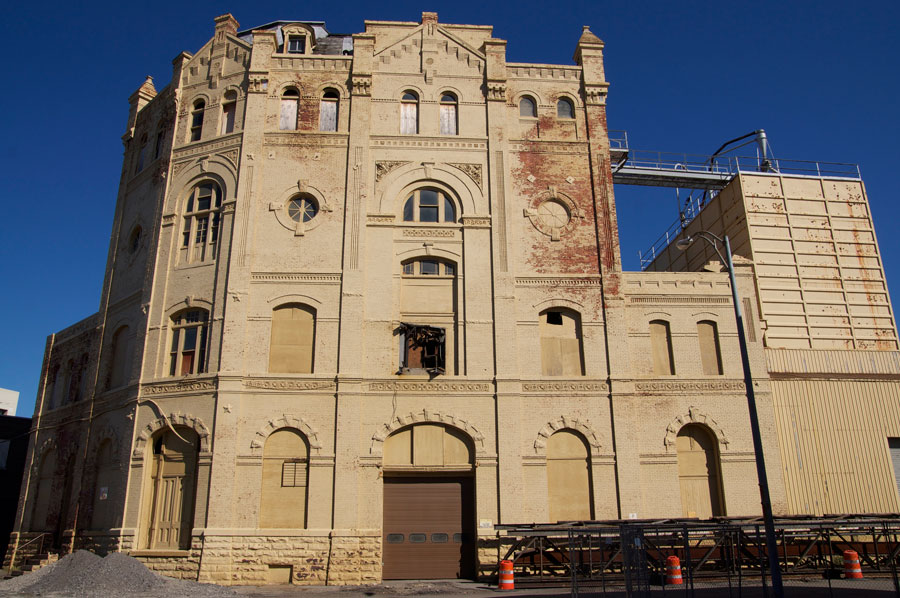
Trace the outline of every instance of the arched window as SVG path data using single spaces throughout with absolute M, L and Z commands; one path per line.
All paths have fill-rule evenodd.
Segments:
M 458 101 L 455 95 L 446 91 L 441 97 L 440 104 L 440 135 L 458 135 Z
M 565 429 L 554 433 L 547 441 L 547 475 L 549 506 L 549 518 L 551 522 L 589 520 L 593 519 L 593 506 L 589 451 L 587 444 L 581 435 L 571 430 Z
M 684 517 L 692 517 L 707 518 L 725 515 L 724 501 L 722 492 L 718 450 L 716 440 L 707 427 L 699 424 L 690 424 L 683 427 L 678 433 L 676 440 L 678 471 Z
M 280 105 L 279 130 L 296 130 L 297 126 L 298 105 L 299 99 L 299 92 L 295 89 L 288 89 L 283 92 Z
M 128 244 L 128 248 L 129 252 L 133 254 L 137 252 L 140 248 L 142 237 L 142 230 L 141 226 L 137 225 L 133 228 L 129 237 Z
M 401 100 L 400 134 L 418 134 L 418 105 L 419 99 L 417 94 L 412 91 L 407 91 L 403 93 Z
M 722 362 L 716 321 L 701 321 L 697 323 L 699 345 L 702 369 L 703 375 L 723 375 Z
M 49 370 L 44 395 L 45 400 L 43 410 L 48 411 L 53 409 L 60 404 L 58 395 L 62 392 L 62 382 L 61 377 L 63 374 L 59 364 L 55 364 Z
M 153 437 L 150 481 L 145 490 L 145 500 L 149 507 L 143 522 L 145 548 L 169 550 L 186 549 L 190 547 L 193 522 L 196 485 L 197 455 L 198 438 L 195 432 L 187 428 L 179 427 L 176 434 L 172 429 L 165 429 Z
M 132 343 L 130 331 L 128 326 L 123 326 L 116 330 L 112 337 L 111 344 L 111 356 L 107 381 L 107 388 L 116 388 L 125 385 L 128 381 L 128 376 L 130 367 Z
M 445 192 L 433 188 L 421 188 L 413 192 L 405 202 L 403 210 L 403 222 L 426 222 L 431 223 L 446 222 L 451 223 L 456 222 L 456 211 L 454 203 Z
M 456 267 L 454 263 L 444 260 L 421 258 L 417 258 L 403 262 L 402 267 L 402 271 L 404 276 L 456 276 Z
M 309 306 L 298 304 L 290 304 L 277 307 L 273 310 L 269 362 L 269 372 L 276 373 L 313 373 L 314 357 L 316 311 Z
M 137 163 L 135 170 L 135 174 L 139 173 L 144 170 L 145 165 L 148 146 L 148 139 L 146 133 L 141 137 Z
M 172 317 L 172 336 L 169 373 L 170 376 L 182 376 L 198 374 L 206 371 L 206 356 L 208 329 L 208 311 L 194 308 L 182 311 Z
M 337 91 L 333 89 L 326 89 L 320 102 L 320 131 L 337 131 L 338 119 L 338 110 L 340 97 Z
M 581 324 L 580 319 L 580 314 L 572 310 L 561 308 L 553 308 L 541 312 L 539 326 L 541 345 L 541 360 L 542 376 L 580 376 L 584 374 Z
M 94 487 L 93 506 L 91 513 L 91 521 L 89 529 L 96 530 L 103 530 L 115 527 L 117 519 L 115 510 L 110 504 L 110 496 L 117 489 L 113 487 L 118 483 L 116 461 L 111 440 L 106 439 L 101 444 L 97 452 L 96 475 Z
M 164 125 L 160 124 L 157 129 L 156 139 L 155 143 L 154 154 L 154 159 L 159 158 L 162 152 L 163 147 L 165 140 L 165 130 Z
M 557 117 L 563 119 L 574 119 L 575 115 L 574 106 L 571 100 L 567 98 L 560 98 L 557 103 Z
M 309 448 L 305 437 L 297 430 L 290 428 L 275 430 L 267 439 L 264 447 L 259 519 L 259 528 L 276 528 L 301 529 L 307 527 L 307 497 Z
M 650 322 L 650 338 L 653 370 L 653 374 L 659 376 L 665 376 L 674 375 L 675 371 L 671 339 L 670 327 L 668 322 L 663 320 L 654 320 Z
M 196 185 L 189 195 L 186 201 L 183 223 L 183 233 L 181 253 L 181 263 L 187 263 L 199 262 L 214 259 L 219 234 L 220 212 L 222 195 L 220 187 L 213 181 L 205 181 Z
M 82 378 L 84 374 L 84 363 L 83 358 L 77 362 L 74 359 L 69 361 L 68 384 L 66 394 L 66 403 L 78 402 L 82 397 Z
M 205 101 L 201 99 L 194 102 L 191 117 L 191 124 L 189 134 L 189 141 L 196 141 L 201 139 L 205 107 Z
M 224 95 L 222 107 L 222 115 L 221 134 L 226 134 L 234 132 L 236 114 L 237 94 L 234 90 L 229 90 Z
M 31 531 L 43 531 L 52 529 L 52 525 L 48 520 L 50 513 L 50 506 L 53 495 L 53 483 L 56 472 L 57 462 L 56 452 L 51 448 L 42 455 L 38 472 L 35 494 L 33 498 L 33 507 L 31 521 Z
M 536 103 L 534 99 L 529 96 L 524 96 L 520 99 L 519 108 L 519 116 L 525 118 L 536 118 L 537 114 Z

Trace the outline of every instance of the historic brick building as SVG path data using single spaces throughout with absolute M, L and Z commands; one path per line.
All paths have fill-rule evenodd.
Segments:
M 331 36 L 320 22 L 277 21 L 242 33 L 230 14 L 216 18 L 214 37 L 195 54 L 181 53 L 173 62 L 172 82 L 158 93 L 149 79 L 132 95 L 112 240 L 99 312 L 48 339 L 26 479 L 7 559 L 31 538 L 47 532 L 57 545 L 128 551 L 161 573 L 223 583 L 361 583 L 387 578 L 471 576 L 497 559 L 496 524 L 556 520 L 758 514 L 760 508 L 728 277 L 698 246 L 681 259 L 667 253 L 655 265 L 683 272 L 622 272 L 608 135 L 602 42 L 586 28 L 575 45 L 574 66 L 507 63 L 505 41 L 493 38 L 491 27 L 440 24 L 435 13 L 423 13 L 421 23 L 366 21 L 365 33 Z M 744 304 L 775 512 L 894 511 L 899 507 L 888 438 L 900 436 L 900 409 L 883 397 L 898 395 L 897 335 L 861 181 L 760 173 L 740 173 L 695 222 L 737 238 L 739 292 Z M 849 393 L 863 407 L 867 461 L 830 478 L 833 460 L 850 439 L 817 403 L 844 414 Z M 869 493 L 852 492 L 851 474 L 866 480 Z M 810 435 L 830 446 L 834 455 L 821 455 Z

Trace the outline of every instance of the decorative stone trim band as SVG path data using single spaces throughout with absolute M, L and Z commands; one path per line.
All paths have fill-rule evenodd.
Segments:
M 214 390 L 217 388 L 214 380 L 190 380 L 175 383 L 151 384 L 142 386 L 142 394 L 147 395 L 177 394 L 191 392 L 202 392 Z
M 635 383 L 635 390 L 645 392 L 665 392 L 669 391 L 673 392 L 696 391 L 745 391 L 744 383 L 739 381 L 723 381 L 665 381 L 639 382 Z
M 408 381 L 388 381 L 384 382 L 373 382 L 369 384 L 369 390 L 375 392 L 381 391 L 418 392 L 493 392 L 493 385 L 489 383 L 449 382 L 430 382 L 424 381 L 420 382 Z
M 717 422 L 695 406 L 690 406 L 687 414 L 677 416 L 667 427 L 664 441 L 667 451 L 675 446 L 677 434 L 682 427 L 689 424 L 701 424 L 705 426 L 713 433 L 720 444 L 727 448 L 730 442 Z
M 335 390 L 335 383 L 332 381 L 287 379 L 251 379 L 244 381 L 244 386 L 248 388 L 255 388 L 271 390 L 289 390 L 293 391 L 302 390 Z
M 293 282 L 328 284 L 341 284 L 341 274 L 310 274 L 290 273 L 268 272 L 260 272 L 251 274 L 251 282 L 270 282 L 274 283 Z
M 264 445 L 267 439 L 274 431 L 284 428 L 291 428 L 299 430 L 306 438 L 310 446 L 311 456 L 320 454 L 322 446 L 319 440 L 317 431 L 313 428 L 302 418 L 285 414 L 281 418 L 277 419 L 269 420 L 265 426 L 257 432 L 250 444 L 251 454 L 254 456 L 261 456 Z
M 584 277 L 573 278 L 563 277 L 548 277 L 544 278 L 528 277 L 516 278 L 515 282 L 517 286 L 535 287 L 599 287 L 602 283 L 600 276 L 588 278 Z
M 457 235 L 456 231 L 451 229 L 419 229 L 407 228 L 402 230 L 402 236 L 407 237 L 450 238 L 455 238 Z
M 546 443 L 550 436 L 554 433 L 561 430 L 568 429 L 575 430 L 583 436 L 590 446 L 591 456 L 600 456 L 601 447 L 598 438 L 589 421 L 563 416 L 555 420 L 548 422 L 538 433 L 537 437 L 534 442 L 534 449 L 536 454 L 541 456 L 546 457 Z
M 474 426 L 462 419 L 448 414 L 423 409 L 421 412 L 400 416 L 385 424 L 373 434 L 370 455 L 374 457 L 383 457 L 384 441 L 394 432 L 409 425 L 426 422 L 441 423 L 454 427 L 468 435 L 472 440 L 475 447 L 476 455 L 480 456 L 485 454 L 483 434 Z
M 632 296 L 628 297 L 628 302 L 634 304 L 668 304 L 711 305 L 731 305 L 731 297 L 687 296 L 671 296 L 651 295 L 649 296 Z
M 547 392 L 609 392 L 609 385 L 604 382 L 542 382 L 538 383 L 522 383 L 522 392 L 544 393 Z

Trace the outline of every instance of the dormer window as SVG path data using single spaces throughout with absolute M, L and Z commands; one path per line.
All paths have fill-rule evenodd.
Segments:
M 306 40 L 306 36 L 296 35 L 289 35 L 287 42 L 287 53 L 304 54 L 305 52 Z

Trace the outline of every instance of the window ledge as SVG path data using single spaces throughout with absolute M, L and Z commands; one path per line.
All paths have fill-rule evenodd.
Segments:
M 188 557 L 192 554 L 190 550 L 165 550 L 143 549 L 133 550 L 128 552 L 129 556 L 140 557 L 167 557 L 171 558 Z

